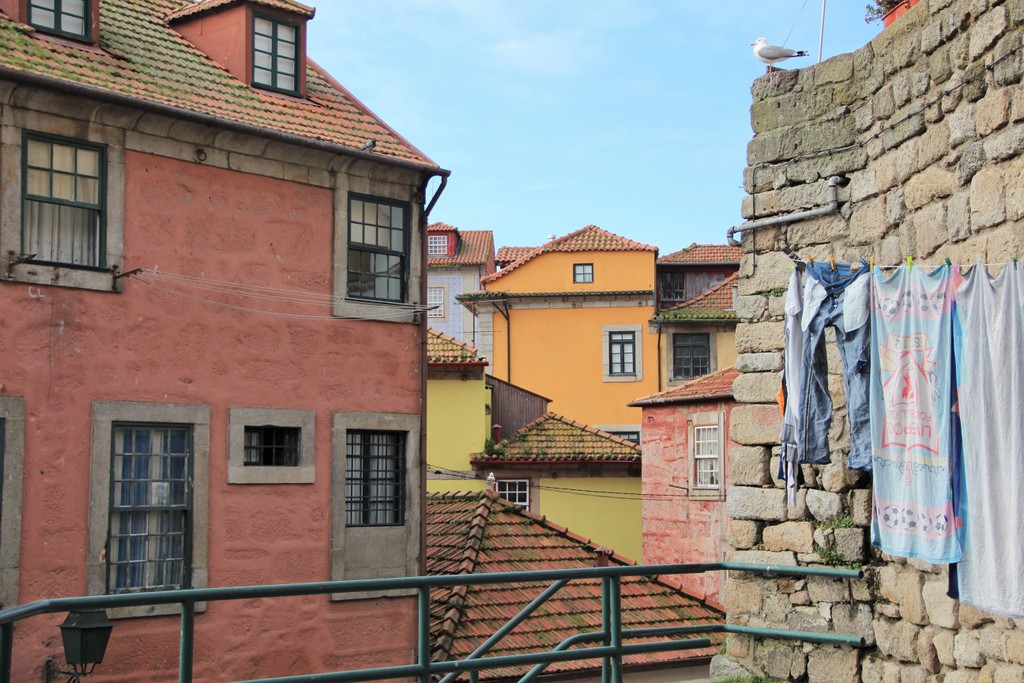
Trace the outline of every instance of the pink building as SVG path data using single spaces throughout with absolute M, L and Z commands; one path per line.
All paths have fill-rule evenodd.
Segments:
M 644 564 L 722 562 L 732 549 L 726 542 L 727 519 L 725 502 L 732 442 L 728 438 L 730 417 L 734 405 L 732 385 L 738 374 L 734 367 L 728 367 L 664 392 L 636 400 L 630 405 L 642 407 L 642 436 L 643 450 L 642 489 L 644 498 L 642 515 Z M 723 581 L 718 572 L 680 576 L 683 589 L 690 594 L 720 605 Z
M 291 0 L 109 0 L 56 3 L 37 0 L 0 0 L 0 349 L 0 452 L 4 476 L 0 509 L 0 600 L 5 608 L 47 598 L 173 589 L 420 575 L 424 567 L 422 524 L 426 215 L 443 170 L 380 120 L 305 55 L 305 30 L 314 10 Z M 237 679 L 409 663 L 415 643 L 415 596 L 358 596 L 207 604 L 196 618 L 196 680 Z M 125 608 L 109 614 L 116 624 L 101 674 L 108 681 L 176 680 L 179 619 L 171 608 Z M 39 680 L 47 656 L 63 661 L 57 626 L 63 614 L 20 622 L 14 639 L 14 680 Z

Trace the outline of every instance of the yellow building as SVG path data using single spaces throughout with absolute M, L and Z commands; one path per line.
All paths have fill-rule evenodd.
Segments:
M 459 298 L 479 316 L 480 349 L 491 361 L 491 371 L 494 376 L 553 399 L 550 409 L 629 440 L 640 439 L 640 409 L 627 406 L 635 397 L 659 391 L 659 359 L 658 336 L 648 325 L 654 313 L 656 247 L 626 239 L 592 225 L 533 249 L 518 251 L 519 258 L 481 281 L 485 289 Z
M 641 450 L 636 444 L 549 412 L 510 436 L 488 444 L 487 450 L 471 455 L 472 467 L 483 477 L 493 474 L 495 490 L 505 499 L 543 516 L 552 522 L 636 561 L 642 559 L 641 500 Z

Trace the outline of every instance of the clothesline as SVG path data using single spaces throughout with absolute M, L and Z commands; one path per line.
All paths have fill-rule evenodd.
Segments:
M 954 265 L 947 257 L 943 263 L 937 265 L 915 262 L 912 257 L 908 257 L 908 261 L 897 264 L 877 264 L 868 259 L 868 267 L 874 269 L 894 269 L 906 266 L 933 269 Z M 1013 266 L 1018 269 L 1018 260 L 1015 256 L 1011 261 L 1003 262 L 981 263 L 985 268 Z M 817 262 L 812 258 L 803 259 L 791 253 L 787 255 L 795 265 L 802 267 Z M 852 270 L 858 270 L 862 267 L 859 261 L 849 263 Z M 834 266 L 840 263 L 832 258 L 824 261 L 816 261 L 820 263 L 830 262 Z M 967 264 L 966 267 L 973 267 L 979 264 Z

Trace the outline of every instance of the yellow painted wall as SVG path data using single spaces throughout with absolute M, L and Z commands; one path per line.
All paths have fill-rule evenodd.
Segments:
M 737 356 L 734 332 L 720 332 L 716 334 L 718 369 L 721 369 L 735 365 Z
M 510 313 L 512 334 L 509 343 L 508 324 L 503 316 L 496 313 L 493 318 L 494 325 L 492 371 L 496 376 L 552 399 L 550 410 L 587 425 L 640 425 L 641 409 L 626 407 L 635 398 L 655 393 L 658 389 L 658 366 L 657 335 L 648 332 L 648 322 L 653 315 L 653 306 L 639 306 L 622 301 L 588 299 L 571 302 L 553 301 L 538 309 L 539 302 L 527 300 L 513 303 Z M 654 257 L 653 252 L 584 252 L 544 254 L 487 286 L 489 291 L 532 292 L 635 291 L 653 289 Z M 604 330 L 607 325 L 637 325 L 641 369 L 641 381 L 604 381 L 607 351 L 604 347 Z M 571 283 L 574 263 L 594 263 L 594 284 L 580 285 Z M 507 371 L 508 346 L 511 345 L 511 378 Z
M 467 472 L 471 471 L 469 454 L 483 451 L 484 441 L 490 431 L 490 417 L 485 413 L 490 397 L 482 377 L 473 380 L 449 379 L 427 379 L 427 457 L 428 465 L 441 468 Z M 459 480 L 449 481 L 428 479 L 427 488 L 428 492 L 473 491 L 483 489 L 484 481 Z
M 605 478 L 580 478 L 561 477 L 540 479 L 539 512 L 553 522 L 566 527 L 571 531 L 638 562 L 642 561 L 641 477 Z M 608 493 L 634 493 L 634 498 L 605 497 Z M 557 489 L 585 490 L 598 495 L 582 495 Z

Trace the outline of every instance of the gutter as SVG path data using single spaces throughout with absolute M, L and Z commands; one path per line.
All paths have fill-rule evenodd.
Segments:
M 785 224 L 826 215 L 837 212 L 839 208 L 838 193 L 838 187 L 845 187 L 850 181 L 845 175 L 833 175 L 828 180 L 829 203 L 817 208 L 745 223 L 741 225 L 729 228 L 726 235 L 729 246 L 743 246 L 733 237 L 737 233 L 751 231 Z

